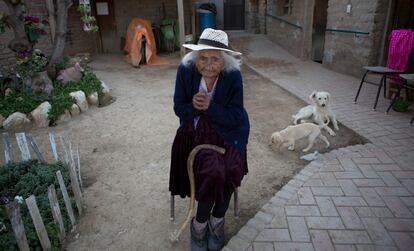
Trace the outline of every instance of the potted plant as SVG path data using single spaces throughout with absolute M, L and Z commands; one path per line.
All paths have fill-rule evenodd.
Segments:
M 393 108 L 394 111 L 399 112 L 406 112 L 408 111 L 409 103 L 405 100 L 399 97 L 399 98 L 396 99 L 394 103 L 392 108 Z
M 91 15 L 91 8 L 89 4 L 83 3 L 84 4 L 79 4 L 78 10 L 81 14 L 81 20 L 83 21 L 84 25 L 84 31 L 90 32 L 89 31 L 95 32 L 98 31 L 98 26 L 96 25 L 96 21 L 95 17 Z
M 44 78 L 47 76 L 46 67 L 48 63 L 48 58 L 38 49 L 36 49 L 32 52 L 25 52 L 18 56 L 16 60 L 16 70 L 20 77 L 24 80 L 25 84 L 29 87 L 33 87 L 32 84 L 34 78 L 40 78 L 38 77 Z
M 30 43 L 36 43 L 39 39 L 41 36 L 46 34 L 46 26 L 48 25 L 48 21 L 46 19 L 40 20 L 40 18 L 33 16 L 25 16 L 24 19 L 25 27 L 25 31 L 27 35 L 28 39 Z

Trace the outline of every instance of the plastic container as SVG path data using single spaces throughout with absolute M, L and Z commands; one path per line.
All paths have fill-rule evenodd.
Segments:
M 206 10 L 202 9 L 198 9 L 199 25 L 199 32 L 201 33 L 207 28 L 216 28 L 216 16 L 213 12 Z

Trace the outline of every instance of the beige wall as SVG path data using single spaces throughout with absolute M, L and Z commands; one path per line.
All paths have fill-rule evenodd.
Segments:
M 325 66 L 336 71 L 345 73 L 357 76 L 361 76 L 362 71 L 362 66 L 375 64 L 379 63 L 379 60 L 384 32 L 385 22 L 387 14 L 389 0 L 352 0 L 352 14 L 346 13 L 346 6 L 349 1 L 341 0 L 329 0 L 327 14 L 327 29 L 341 29 L 368 32 L 368 35 L 329 31 L 326 32 L 325 37 L 323 63 Z M 313 11 L 315 0 L 293 0 L 292 15 L 280 15 L 278 0 L 268 0 L 268 13 L 301 27 L 302 28 L 298 28 L 271 17 L 266 16 L 266 29 L 269 38 L 297 57 L 304 59 L 311 59 L 313 19 Z
M 333 29 L 344 29 L 357 31 L 368 32 L 369 35 L 356 34 L 339 32 L 327 32 L 325 39 L 324 65 L 337 71 L 350 74 L 360 77 L 363 71 L 362 67 L 368 65 L 375 65 L 378 63 L 382 38 L 384 31 L 387 9 L 388 11 L 388 0 L 366 0 L 352 1 L 352 14 L 346 14 L 346 3 L 341 0 L 329 0 L 327 27 Z

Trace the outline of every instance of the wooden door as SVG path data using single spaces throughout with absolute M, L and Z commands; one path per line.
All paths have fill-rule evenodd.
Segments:
M 322 63 L 323 59 L 324 52 L 325 34 L 327 23 L 327 16 L 328 0 L 315 0 L 313 20 L 312 39 L 312 60 L 316 62 Z
M 245 26 L 245 1 L 243 0 L 224 0 L 224 29 L 227 30 L 244 30 Z
M 99 30 L 101 41 L 101 45 L 102 51 L 100 52 L 107 53 L 111 53 L 118 52 L 122 51 L 120 47 L 120 38 L 118 38 L 116 21 L 115 17 L 114 0 L 95 0 L 96 17 L 99 28 Z

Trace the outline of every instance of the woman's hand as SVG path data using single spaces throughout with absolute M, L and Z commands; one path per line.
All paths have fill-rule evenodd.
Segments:
M 193 100 L 192 101 L 194 108 L 195 108 L 199 110 L 203 110 L 203 111 L 208 109 L 209 107 L 210 102 L 210 98 L 206 92 L 205 91 L 201 91 L 199 92 L 193 96 Z

